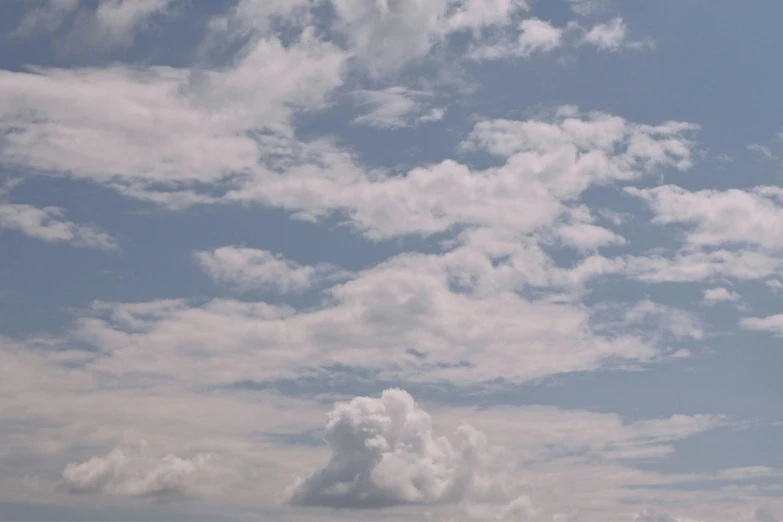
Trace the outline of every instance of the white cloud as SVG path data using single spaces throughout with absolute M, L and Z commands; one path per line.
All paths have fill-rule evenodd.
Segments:
M 740 301 L 741 297 L 738 293 L 729 290 L 723 287 L 717 287 L 704 290 L 703 295 L 703 302 L 706 304 L 713 304 L 723 302 L 733 302 Z
M 610 0 L 567 0 L 572 10 L 577 14 L 581 16 L 587 16 L 596 14 L 607 9 Z
M 41 5 L 30 9 L 24 16 L 18 27 L 10 34 L 15 37 L 27 37 L 44 32 L 49 32 L 55 29 L 62 24 L 66 17 L 70 15 L 79 6 L 80 0 L 48 0 Z
M 557 232 L 562 242 L 567 245 L 582 250 L 594 250 L 606 246 L 624 245 L 626 241 L 623 237 L 612 231 L 596 225 L 585 223 L 565 225 L 559 228 Z
M 520 12 L 528 11 L 531 6 L 524 0 L 469 0 L 457 4 L 457 8 L 449 17 L 446 23 L 449 31 L 469 30 L 478 31 L 489 26 L 504 26 L 510 23 L 513 17 Z
M 765 278 L 778 272 L 783 268 L 783 261 L 776 256 L 772 256 L 757 252 L 742 250 L 719 250 L 705 251 L 689 249 L 684 249 L 670 257 L 659 254 L 653 254 L 646 256 L 628 256 L 622 259 L 620 266 L 624 267 L 625 274 L 632 278 L 651 283 L 666 282 L 692 282 L 717 279 L 725 277 L 748 280 Z
M 399 389 L 385 390 L 380 398 L 358 397 L 346 403 L 338 403 L 329 415 L 325 435 L 331 454 L 329 463 L 293 486 L 290 502 L 296 505 L 317 505 L 344 508 L 376 508 L 408 504 L 456 503 L 471 500 L 510 501 L 503 469 L 497 469 L 484 434 L 469 425 L 461 425 L 451 438 L 434 435 L 429 414 L 418 406 L 409 394 Z
M 783 208 L 765 187 L 760 187 L 750 191 L 731 189 L 725 191 L 707 190 L 692 192 L 673 185 L 666 185 L 648 189 L 628 188 L 627 192 L 646 201 L 655 213 L 654 222 L 661 224 L 683 224 L 691 227 L 686 237 L 688 243 L 699 246 L 748 245 L 774 252 L 783 248 Z
M 694 314 L 685 310 L 661 304 L 645 299 L 632 305 L 625 303 L 600 303 L 594 306 L 594 322 L 598 331 L 606 331 L 631 332 L 638 329 L 640 335 L 662 341 L 669 339 L 682 340 L 689 339 L 702 340 L 706 334 L 700 321 Z
M 433 45 L 442 39 L 441 23 L 447 6 L 446 0 L 405 0 L 368 2 L 364 0 L 332 0 L 338 20 L 337 27 L 348 39 L 352 53 L 359 58 L 372 74 L 382 75 L 400 68 L 411 60 L 425 56 Z
M 766 145 L 758 144 L 753 143 L 747 146 L 748 150 L 755 153 L 761 158 L 767 160 L 773 160 L 777 161 L 781 159 L 776 153 L 774 153 L 770 147 Z
M 155 66 L 142 71 L 118 66 L 99 69 L 37 69 L 30 73 L 0 71 L 0 128 L 4 132 L 2 164 L 99 182 L 130 196 L 176 206 L 214 200 L 202 191 L 207 186 L 227 184 L 258 169 L 260 150 L 271 159 L 288 153 L 291 131 L 290 117 L 294 112 L 322 107 L 327 93 L 341 84 L 344 54 L 331 45 L 316 41 L 308 34 L 286 47 L 276 38 L 253 41 L 234 66 L 221 70 L 202 71 Z
M 302 292 L 313 286 L 318 279 L 337 274 L 337 269 L 328 265 L 304 266 L 285 258 L 279 254 L 263 250 L 232 246 L 226 246 L 210 251 L 195 252 L 195 257 L 205 271 L 215 280 L 242 290 L 265 289 L 273 289 L 283 294 Z
M 127 47 L 133 44 L 138 33 L 144 30 L 152 17 L 167 12 L 174 0 L 100 0 L 93 9 L 83 8 L 91 4 L 77 0 L 49 0 L 43 6 L 34 8 L 27 13 L 13 35 L 23 37 L 29 37 L 45 32 L 50 32 L 61 26 L 69 17 L 73 16 L 73 26 L 65 40 L 59 45 L 71 51 L 86 50 L 93 52 L 104 52 L 117 48 Z
M 84 462 L 68 464 L 62 475 L 63 481 L 69 490 L 75 493 L 100 493 L 110 495 L 132 497 L 182 495 L 196 492 L 199 476 L 209 474 L 210 462 L 210 455 L 195 455 L 192 459 L 181 458 L 173 454 L 168 454 L 160 458 L 148 454 L 147 447 L 143 445 L 139 448 L 116 448 L 103 457 L 95 456 Z
M 32 345 L 20 346 L 0 338 L 0 432 L 5 443 L 0 451 L 0 499 L 65 503 L 66 488 L 53 488 L 52 476 L 71 464 L 72 469 L 90 461 L 89 455 L 99 455 L 76 476 L 86 490 L 112 495 L 165 495 L 164 491 L 210 497 L 209 505 L 232 506 L 223 516 L 255 509 L 265 503 L 279 503 L 283 486 L 315 469 L 323 469 L 330 456 L 328 447 L 282 442 L 287 434 L 311 433 L 322 424 L 323 406 L 315 402 L 282 397 L 271 391 L 205 386 L 202 379 L 194 387 L 173 374 L 160 380 L 128 373 L 111 376 L 112 387 L 104 386 L 106 375 L 89 361 L 112 355 L 47 349 Z M 460 462 L 475 480 L 457 506 L 441 495 L 428 508 L 437 519 L 465 519 L 465 509 L 479 518 L 555 520 L 554 515 L 580 512 L 585 520 L 618 520 L 632 518 L 621 499 L 640 495 L 682 503 L 711 521 L 721 513 L 736 519 L 742 493 L 718 491 L 702 495 L 674 491 L 671 486 L 685 480 L 705 480 L 701 475 L 662 474 L 635 468 L 635 461 L 673 457 L 673 442 L 726 425 L 726 418 L 704 415 L 630 420 L 614 414 L 540 406 L 475 408 L 430 406 L 432 451 L 450 446 L 455 452 L 440 462 Z M 348 414 L 332 414 L 346 431 L 332 431 L 338 441 L 351 433 L 361 439 L 360 428 L 378 426 L 386 441 L 431 440 L 412 433 L 425 413 L 419 408 L 387 408 L 384 416 L 374 409 L 380 400 L 369 398 L 369 411 L 347 401 Z M 403 487 L 413 475 L 446 479 L 458 475 L 442 468 L 442 475 L 428 474 L 426 462 L 414 468 L 421 447 L 397 445 L 393 452 L 395 457 L 409 457 L 383 486 L 400 494 L 397 499 L 417 498 L 414 490 Z M 394 519 L 421 515 L 421 507 L 400 507 L 387 512 Z M 137 308 L 136 313 L 147 316 L 164 313 L 176 303 Z M 41 487 L 37 492 L 24 485 L 26 475 L 41 476 Z M 459 449 L 474 449 L 487 460 L 461 458 Z M 184 373 L 198 374 L 202 369 L 192 361 L 182 361 Z M 194 473 L 176 473 L 177 469 L 190 467 L 177 459 L 197 465 Z M 490 444 L 467 435 L 479 433 L 478 428 L 488 434 Z M 124 456 L 106 457 L 106 448 L 118 447 Z M 353 432 L 344 422 L 352 419 L 361 421 Z M 127 313 L 130 328 L 144 328 Z M 467 420 L 478 429 L 467 431 L 459 427 Z M 139 439 L 151 440 L 147 448 L 136 449 Z M 729 470 L 732 476 L 751 473 Z M 438 435 L 449 435 L 447 446 Z
M 783 337 L 783 313 L 762 318 L 751 317 L 745 318 L 740 321 L 740 325 L 744 328 L 750 330 L 769 332 Z
M 446 112 L 441 108 L 432 108 L 427 111 L 429 104 L 426 100 L 433 95 L 424 91 L 416 91 L 401 87 L 391 87 L 382 90 L 374 91 L 357 91 L 354 96 L 359 105 L 368 109 L 365 113 L 355 118 L 354 123 L 378 128 L 395 129 L 440 120 Z
M 594 46 L 601 50 L 616 51 L 620 50 L 626 42 L 627 31 L 627 27 L 624 21 L 619 16 L 606 23 L 596 25 L 586 32 L 583 38 L 583 42 Z
M 783 281 L 779 279 L 771 279 L 765 282 L 768 287 L 774 292 L 780 292 L 783 288 Z
M 93 13 L 77 16 L 71 40 L 77 40 L 90 46 L 90 49 L 106 49 L 127 47 L 134 43 L 137 33 L 143 29 L 150 18 L 155 15 L 165 12 L 172 3 L 172 0 L 102 0 Z
M 524 58 L 536 53 L 543 53 L 551 51 L 561 46 L 564 29 L 555 27 L 549 22 L 535 18 L 527 18 L 519 24 L 519 33 L 515 40 L 505 38 L 495 43 L 481 43 L 471 51 L 470 57 L 475 60 L 497 60 L 518 57 Z
M 61 209 L 54 207 L 37 207 L 25 204 L 0 203 L 0 229 L 17 230 L 31 237 L 52 243 L 64 242 L 78 246 L 96 248 L 107 250 L 114 250 L 119 247 L 113 238 L 95 226 L 87 225 L 80 225 L 64 219 L 64 213 Z

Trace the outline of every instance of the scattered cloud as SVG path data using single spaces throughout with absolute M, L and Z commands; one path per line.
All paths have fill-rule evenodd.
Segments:
M 734 302 L 741 301 L 741 296 L 734 291 L 731 291 L 723 287 L 715 287 L 717 288 L 704 289 L 702 302 L 709 305 L 725 302 Z
M 751 191 L 731 189 L 725 191 L 705 190 L 691 192 L 673 185 L 665 185 L 649 189 L 627 188 L 627 192 L 646 201 L 655 213 L 654 222 L 660 224 L 680 224 L 692 226 L 686 236 L 687 243 L 698 246 L 749 245 L 769 251 L 776 251 L 783 247 L 783 207 L 765 187 L 758 187 Z
M 68 464 L 63 473 L 63 480 L 67 488 L 73 493 L 100 493 L 110 495 L 132 497 L 181 495 L 190 493 L 199 474 L 204 474 L 209 468 L 209 455 L 197 455 L 190 459 L 184 459 L 172 454 L 157 458 L 146 454 L 146 447 L 136 448 L 116 448 L 103 457 L 95 456 L 84 462 Z
M 321 279 L 337 275 L 339 271 L 336 267 L 326 265 L 304 266 L 285 258 L 279 254 L 263 250 L 233 246 L 228 246 L 209 251 L 195 252 L 196 259 L 209 276 L 217 281 L 244 291 L 256 289 L 273 289 L 280 293 L 285 294 L 302 292 L 309 289 Z
M 80 225 L 65 219 L 63 210 L 55 207 L 37 207 L 25 204 L 0 203 L 0 229 L 16 230 L 28 236 L 51 243 L 67 243 L 77 246 L 107 250 L 116 250 L 119 246 L 111 236 L 92 225 Z
M 746 329 L 772 333 L 776 335 L 783 335 L 783 313 L 762 318 L 751 317 L 745 318 L 740 321 L 741 326 Z
M 561 46 L 564 29 L 555 27 L 549 22 L 535 18 L 527 18 L 520 23 L 519 32 L 515 39 L 505 38 L 498 42 L 478 45 L 472 50 L 469 56 L 475 60 L 499 60 L 511 58 L 526 58 L 535 53 L 543 53 L 551 51 Z
M 403 87 L 392 87 L 377 91 L 357 91 L 354 96 L 360 107 L 366 107 L 368 111 L 352 120 L 354 123 L 378 128 L 395 129 L 440 120 L 444 115 L 446 110 L 436 107 L 429 107 L 428 99 L 432 96 L 429 92 L 411 90 Z
M 53 31 L 61 26 L 68 20 L 73 20 L 72 27 L 61 45 L 71 52 L 83 51 L 102 52 L 128 47 L 133 44 L 138 33 L 144 30 L 152 17 L 166 13 L 173 4 L 173 0 L 99 0 L 91 10 L 90 4 L 76 0 L 49 0 L 41 6 L 34 8 L 26 14 L 17 28 L 12 34 L 18 37 L 30 37 Z

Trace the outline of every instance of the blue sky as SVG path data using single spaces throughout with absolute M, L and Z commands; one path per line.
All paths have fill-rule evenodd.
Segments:
M 782 80 L 774 65 L 783 37 L 777 27 L 783 8 L 774 2 L 558 0 L 14 0 L 0 4 L 0 438 L 0 520 L 162 520 L 225 519 L 333 520 L 772 521 L 783 515 L 783 420 L 780 339 L 783 333 L 783 110 L 778 102 Z

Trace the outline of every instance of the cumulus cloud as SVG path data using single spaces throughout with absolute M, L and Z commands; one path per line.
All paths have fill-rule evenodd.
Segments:
M 428 53 L 433 44 L 441 39 L 441 24 L 447 5 L 446 0 L 407 0 L 368 2 L 364 0 L 332 0 L 338 21 L 337 28 L 347 37 L 353 54 L 362 60 L 372 74 L 380 75 L 398 69 L 411 60 L 422 57 Z
M 205 271 L 216 281 L 233 286 L 241 290 L 264 289 L 273 289 L 283 294 L 302 292 L 310 288 L 320 278 L 336 275 L 338 271 L 335 267 L 323 264 L 316 266 L 303 266 L 278 254 L 264 250 L 233 246 L 226 246 L 210 251 L 195 252 L 195 257 Z
M 155 66 L 142 70 L 120 66 L 76 69 L 36 69 L 32 72 L 0 71 L 0 123 L 3 165 L 91 181 L 106 185 L 130 196 L 174 207 L 214 200 L 198 188 L 218 187 L 257 170 L 260 148 L 271 157 L 285 157 L 289 152 L 292 113 L 323 106 L 326 94 L 342 83 L 342 65 L 346 56 L 336 48 L 306 35 L 286 46 L 276 38 L 253 40 L 233 66 L 217 70 L 194 70 Z M 255 139 L 249 136 L 250 131 L 262 133 Z
M 504 476 L 494 466 L 492 454 L 483 433 L 468 425 L 461 425 L 451 438 L 434 436 L 430 415 L 420 408 L 407 392 L 397 389 L 383 391 L 380 398 L 358 397 L 344 403 L 338 403 L 329 415 L 325 435 L 331 454 L 329 462 L 322 468 L 295 484 L 292 489 L 290 502 L 296 505 L 314 505 L 350 508 L 376 508 L 410 504 L 455 503 L 468 500 L 493 500 L 504 502 L 509 501 Z
M 378 128 L 393 129 L 436 121 L 442 118 L 445 113 L 444 109 L 435 107 L 430 109 L 428 101 L 432 94 L 424 91 L 417 91 L 398 86 L 376 91 L 365 90 L 356 92 L 354 96 L 360 107 L 365 108 L 366 112 L 353 120 L 354 123 Z
M 511 22 L 512 18 L 518 13 L 528 11 L 531 6 L 524 0 L 468 0 L 461 3 L 456 3 L 457 7 L 447 20 L 447 26 L 449 31 L 470 30 L 477 31 L 490 26 L 504 26 Z
M 561 46 L 564 29 L 553 26 L 550 22 L 535 18 L 527 18 L 520 23 L 519 32 L 516 39 L 505 38 L 495 43 L 481 43 L 470 52 L 470 57 L 475 60 L 497 60 L 517 57 L 524 58 L 536 53 L 542 53 L 551 51 Z
M 197 455 L 190 459 L 184 458 L 169 454 L 160 458 L 148 454 L 147 447 L 143 445 L 139 448 L 116 448 L 104 456 L 95 456 L 84 462 L 68 464 L 62 475 L 63 481 L 69 491 L 76 493 L 98 493 L 116 496 L 135 497 L 181 495 L 194 492 L 199 476 L 209 472 L 210 464 L 210 455 Z
M 627 243 L 623 237 L 612 231 L 603 227 L 587 223 L 579 223 L 561 226 L 557 232 L 562 242 L 567 245 L 580 250 L 594 250 L 604 246 L 621 245 Z
M 779 336 L 783 336 L 783 314 L 775 314 L 764 318 L 752 317 L 744 318 L 740 321 L 740 325 L 745 329 L 758 331 L 769 332 Z
M 594 46 L 601 50 L 616 52 L 624 48 L 638 48 L 644 45 L 640 42 L 629 42 L 627 38 L 627 26 L 621 17 L 616 17 L 608 22 L 596 25 L 589 29 L 584 35 L 582 39 L 582 43 Z
M 731 189 L 725 191 L 705 190 L 692 192 L 673 185 L 665 185 L 649 189 L 627 188 L 627 192 L 642 199 L 648 203 L 655 214 L 653 221 L 659 224 L 681 224 L 690 227 L 686 237 L 689 244 L 701 246 L 749 245 L 773 251 L 783 248 L 783 208 L 775 196 L 777 192 L 766 187 L 760 187 L 750 191 Z
M 730 291 L 724 287 L 717 287 L 704 290 L 702 302 L 709 305 L 724 302 L 735 302 L 741 300 L 741 296 L 734 291 Z
M 55 207 L 37 207 L 25 204 L 0 203 L 0 228 L 19 231 L 31 237 L 51 243 L 67 243 L 77 246 L 95 248 L 106 250 L 114 250 L 119 247 L 111 236 L 92 225 L 80 225 L 65 219 L 63 210 Z

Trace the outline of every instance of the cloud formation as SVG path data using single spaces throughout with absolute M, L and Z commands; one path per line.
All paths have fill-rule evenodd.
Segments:
M 204 251 L 193 253 L 196 259 L 207 274 L 218 282 L 246 291 L 255 289 L 274 290 L 282 294 L 297 293 L 307 290 L 320 279 L 339 276 L 339 270 L 335 267 L 324 264 L 316 266 L 303 266 L 280 255 L 269 251 L 235 246 L 226 246 L 210 251 Z
M 430 415 L 420 408 L 407 392 L 397 389 L 383 391 L 380 398 L 358 397 L 344 403 L 338 403 L 329 415 L 324 437 L 332 453 L 327 465 L 292 486 L 290 502 L 296 505 L 326 506 L 348 508 L 376 508 L 410 504 L 456 503 L 469 500 L 507 502 L 509 493 L 502 470 L 498 469 L 484 434 L 469 425 L 461 425 L 451 437 L 434 436 Z
M 45 207 L 41 208 L 26 204 L 0 203 L 0 229 L 17 230 L 31 237 L 51 243 L 67 243 L 77 246 L 102 249 L 111 251 L 118 248 L 116 241 L 109 235 L 95 226 L 89 225 L 82 225 L 66 220 L 62 209 L 55 207 Z
M 210 459 L 208 455 L 197 455 L 190 459 L 183 458 L 170 454 L 159 458 L 148 454 L 146 444 L 138 448 L 116 448 L 104 456 L 95 456 L 82 463 L 70 463 L 63 472 L 63 482 L 70 491 L 76 493 L 98 493 L 116 496 L 135 497 L 183 495 L 193 492 L 200 474 L 209 473 Z

